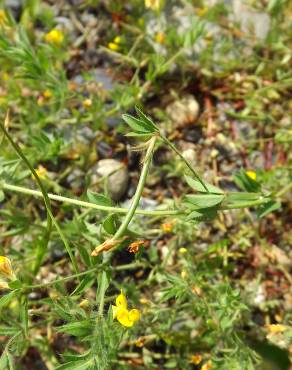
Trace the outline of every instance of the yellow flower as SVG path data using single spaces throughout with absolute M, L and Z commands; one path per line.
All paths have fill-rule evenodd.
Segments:
M 53 95 L 51 91 L 47 89 L 43 92 L 43 96 L 47 99 L 50 99 Z
M 162 1 L 160 0 L 145 0 L 145 7 L 148 8 L 152 9 L 153 10 L 158 10 L 160 9 L 162 5 Z
M 117 319 L 120 323 L 121 324 L 126 327 L 132 327 L 134 323 L 140 319 L 140 311 L 137 309 L 133 309 L 129 311 L 127 308 L 127 301 L 125 296 L 121 290 L 121 293 L 117 296 L 116 301 L 116 305 L 112 305 L 113 319 Z
M 116 36 L 113 41 L 115 44 L 120 44 L 121 40 L 121 37 L 120 36 Z
M 90 108 L 92 105 L 92 100 L 88 98 L 89 99 L 85 99 L 82 104 L 83 104 L 83 107 L 86 108 Z
M 252 179 L 252 180 L 256 180 L 257 176 L 255 172 L 250 170 L 251 171 L 246 171 L 246 175 Z
M 161 226 L 162 230 L 166 233 L 170 233 L 173 229 L 173 225 L 174 227 L 173 223 L 163 223 Z
M 165 34 L 161 32 L 160 32 L 156 34 L 155 37 L 155 41 L 160 44 L 163 44 L 165 41 Z
M 113 42 L 111 42 L 108 44 L 108 48 L 114 51 L 118 50 L 119 49 L 119 45 Z
M 208 361 L 208 362 L 204 364 L 201 368 L 201 370 L 208 370 L 212 369 L 212 365 L 211 361 Z
M 45 179 L 47 176 L 47 169 L 41 165 L 39 165 L 36 170 L 35 170 L 37 174 L 40 179 Z M 34 178 L 33 174 L 32 177 Z
M 191 362 L 196 365 L 200 364 L 201 363 L 203 358 L 202 357 L 201 355 L 197 354 L 193 355 L 191 357 Z
M 179 248 L 179 253 L 182 254 L 186 254 L 187 253 L 187 249 L 182 247 L 183 248 Z
M 64 39 L 64 35 L 63 34 L 60 30 L 56 29 L 53 29 L 45 35 L 45 41 L 49 43 L 57 45 L 61 45 Z
M 287 328 L 285 325 L 277 324 L 271 324 L 266 326 L 268 331 L 270 332 L 268 333 L 274 334 L 281 333 L 288 329 Z
M 0 275 L 1 275 L 6 278 L 13 279 L 15 279 L 15 276 L 12 267 L 10 259 L 4 256 L 0 256 Z
M 188 275 L 188 273 L 184 270 L 182 270 L 181 273 L 181 277 L 182 279 L 186 279 Z

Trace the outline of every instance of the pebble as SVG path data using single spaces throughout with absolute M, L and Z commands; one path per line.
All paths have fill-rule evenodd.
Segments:
M 196 121 L 198 117 L 200 108 L 198 103 L 196 99 L 191 95 L 187 95 L 179 100 L 174 101 L 174 102 L 167 106 L 166 111 L 171 120 L 175 123 L 179 125 L 184 125 L 192 123 Z
M 110 197 L 115 201 L 119 201 L 125 194 L 127 190 L 128 186 L 129 178 L 129 173 L 127 167 L 122 163 L 114 159 L 101 159 L 97 164 L 93 170 L 92 180 L 93 184 L 98 181 L 99 181 L 101 177 L 108 177 L 108 189 Z

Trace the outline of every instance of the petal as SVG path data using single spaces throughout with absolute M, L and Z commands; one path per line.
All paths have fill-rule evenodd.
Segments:
M 117 319 L 120 323 L 121 324 L 126 327 L 132 327 L 134 323 L 134 321 L 131 321 L 129 317 L 129 311 L 126 309 L 120 308 L 117 313 Z
M 140 311 L 137 309 L 133 309 L 129 311 L 129 319 L 134 322 L 139 320 L 141 315 L 140 316 Z
M 113 318 L 114 320 L 117 316 L 117 313 L 119 309 L 120 308 L 114 305 L 112 305 L 112 308 Z
M 116 305 L 119 307 L 123 307 L 121 308 L 127 309 L 127 301 L 125 296 L 121 290 L 121 293 L 117 296 L 116 301 Z

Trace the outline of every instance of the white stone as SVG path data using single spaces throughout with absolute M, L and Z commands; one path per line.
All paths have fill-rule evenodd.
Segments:
M 98 163 L 94 170 L 92 178 L 93 183 L 98 181 L 102 178 L 108 177 L 107 184 L 110 197 L 114 200 L 117 201 L 121 199 L 125 193 L 128 187 L 129 175 L 127 167 L 122 163 L 114 159 L 101 159 Z

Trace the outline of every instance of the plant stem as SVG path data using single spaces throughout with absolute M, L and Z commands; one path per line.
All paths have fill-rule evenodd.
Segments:
M 153 152 L 155 145 L 157 137 L 153 136 L 150 141 L 146 153 L 144 161 L 143 169 L 142 169 L 139 181 L 133 200 L 129 209 L 122 223 L 119 228 L 116 232 L 112 239 L 113 240 L 117 240 L 122 237 L 132 219 L 134 215 L 140 200 L 147 176 L 152 157 Z
M 102 263 L 102 264 L 91 269 L 75 274 L 61 278 L 45 283 L 33 285 L 25 286 L 24 287 L 25 290 L 30 289 L 38 289 L 50 286 L 55 284 L 60 283 L 78 278 L 96 271 L 104 269 L 104 268 L 107 264 Z M 131 263 L 123 265 L 117 266 L 115 267 L 115 271 L 120 271 L 134 269 L 145 265 L 143 263 L 135 262 L 136 263 Z
M 160 135 L 161 139 L 180 157 L 181 158 L 192 173 L 201 184 L 203 186 L 207 193 L 209 193 L 209 191 L 207 187 L 204 182 L 198 174 L 194 169 L 190 163 L 181 153 L 175 146 L 175 145 L 171 143 L 168 139 L 168 138 L 161 134 Z
M 107 271 L 104 271 L 104 269 L 101 273 L 101 277 L 99 281 L 100 281 L 100 286 L 98 287 L 99 295 L 98 293 L 99 301 L 98 314 L 101 318 L 103 315 L 105 299 L 105 294 L 108 286 L 107 285 Z M 111 253 L 110 253 L 105 254 L 104 252 L 103 257 L 103 265 L 108 265 L 111 255 Z
M 130 210 L 126 208 L 116 207 L 104 206 L 89 202 L 79 200 L 49 193 L 47 193 L 49 198 L 56 201 L 71 204 L 85 208 L 94 209 L 107 212 L 119 213 L 126 214 Z M 0 182 L 0 188 L 6 190 L 20 193 L 30 195 L 37 197 L 43 197 L 43 194 L 39 191 L 26 188 L 10 184 L 4 182 Z M 184 212 L 177 210 L 156 210 L 152 211 L 142 210 L 135 210 L 135 213 L 138 214 L 148 216 L 165 216 L 178 215 L 184 213 Z
M 74 254 L 72 253 L 71 248 L 66 238 L 52 212 L 49 198 L 47 192 L 33 166 L 30 163 L 17 143 L 15 143 L 11 136 L 6 129 L 2 123 L 0 123 L 0 128 L 5 136 L 8 140 L 18 155 L 23 161 L 32 173 L 37 183 L 41 190 L 41 195 L 43 198 L 47 212 L 47 235 L 46 240 L 49 241 L 49 237 L 51 230 L 52 222 L 57 230 L 68 254 L 72 263 L 74 269 L 77 274 L 79 271 L 78 265 Z

